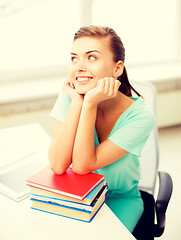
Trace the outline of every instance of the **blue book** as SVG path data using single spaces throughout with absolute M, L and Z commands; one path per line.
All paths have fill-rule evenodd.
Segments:
M 54 214 L 82 221 L 88 222 L 92 221 L 92 220 L 96 214 L 102 206 L 104 204 L 106 196 L 106 192 L 107 186 L 105 186 L 102 191 L 98 194 L 95 200 L 95 206 L 92 211 L 68 206 L 51 202 L 44 201 L 32 198 L 31 197 L 32 203 L 32 209 L 39 210 L 45 212 Z
M 107 185 L 106 183 L 97 194 L 93 200 L 90 205 L 82 203 L 72 201 L 68 201 L 63 199 L 58 198 L 54 198 L 41 195 L 33 194 L 31 192 L 31 200 L 38 200 L 47 203 L 53 203 L 58 204 L 62 206 L 66 206 L 78 209 L 90 211 L 92 212 L 97 206 L 99 204 L 99 200 L 96 200 L 101 196 L 105 195 L 108 189 Z

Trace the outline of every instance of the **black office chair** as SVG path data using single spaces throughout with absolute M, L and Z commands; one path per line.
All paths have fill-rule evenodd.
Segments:
M 165 222 L 166 212 L 169 201 L 171 197 L 172 191 L 173 186 L 171 176 L 167 173 L 158 171 L 158 163 L 159 159 L 158 146 L 158 141 L 157 126 L 155 126 L 144 148 L 140 159 L 141 173 L 141 178 L 139 183 L 139 187 L 144 204 L 144 210 L 143 214 L 135 228 L 133 234 L 137 240 L 152 240 L 156 237 L 160 237 L 163 233 L 165 228 Z M 156 89 L 152 84 L 143 82 L 138 82 L 132 81 L 131 83 L 134 88 L 142 95 L 145 101 L 152 111 L 156 114 Z M 158 195 L 155 197 L 157 178 L 159 178 L 158 185 Z

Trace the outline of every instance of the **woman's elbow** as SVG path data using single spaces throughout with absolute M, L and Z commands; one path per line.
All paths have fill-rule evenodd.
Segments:
M 88 167 L 88 166 L 80 164 L 75 164 L 77 163 L 72 162 L 72 168 L 73 172 L 80 175 L 84 175 L 90 173 L 91 171 Z
M 60 164 L 60 162 L 58 159 L 57 160 L 55 156 L 52 156 L 52 154 L 48 152 L 48 156 L 49 162 L 50 167 L 53 172 L 58 175 L 61 175 L 66 172 L 66 171 L 68 167 L 64 165 L 64 166 Z
M 66 168 L 62 168 L 57 166 L 50 163 L 50 167 L 53 172 L 57 175 L 61 175 L 65 173 L 67 169 Z

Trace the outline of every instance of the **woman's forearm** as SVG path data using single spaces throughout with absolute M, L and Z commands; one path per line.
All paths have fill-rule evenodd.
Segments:
M 72 166 L 74 171 L 80 174 L 84 174 L 89 172 L 93 170 L 95 161 L 96 161 L 95 149 L 94 140 L 94 134 L 95 124 L 97 112 L 97 106 L 95 105 L 91 105 L 84 101 L 81 113 L 78 127 L 74 144 L 73 155 Z
M 48 154 L 49 156 L 50 165 L 53 171 L 58 174 L 63 174 L 67 169 L 71 163 L 72 161 L 72 155 L 75 137 L 77 129 L 81 111 L 83 100 L 80 99 L 76 99 L 71 102 L 68 114 L 65 120 L 55 134 L 50 145 Z

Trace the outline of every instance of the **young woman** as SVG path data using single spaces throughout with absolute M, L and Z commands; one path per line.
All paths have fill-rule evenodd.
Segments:
M 56 121 L 54 132 L 49 150 L 49 157 L 51 169 L 57 174 L 63 174 L 71 163 L 73 171 L 79 174 L 84 174 L 94 171 L 104 175 L 109 185 L 106 202 L 109 207 L 130 231 L 133 231 L 143 211 L 143 203 L 138 188 L 138 182 L 140 177 L 139 158 L 142 149 L 154 125 L 154 116 L 147 108 L 143 100 L 137 92 L 133 89 L 128 80 L 126 70 L 124 65 L 125 53 L 124 47 L 118 35 L 111 28 L 103 27 L 90 26 L 88 27 L 83 27 L 75 34 L 71 56 L 71 64 L 69 77 L 63 85 L 63 90 L 60 94 L 52 111 L 51 115 Z M 132 98 L 132 91 L 138 94 L 137 98 Z

